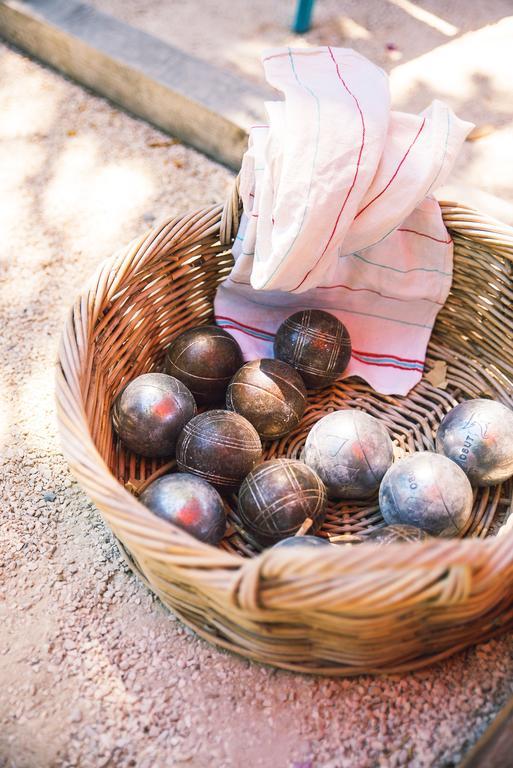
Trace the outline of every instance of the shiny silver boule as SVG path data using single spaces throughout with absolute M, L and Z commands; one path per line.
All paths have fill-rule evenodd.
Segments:
M 428 534 L 420 528 L 410 525 L 402 524 L 386 525 L 370 533 L 365 540 L 373 543 L 386 544 L 401 542 L 405 543 L 423 541 L 431 538 Z
M 196 405 L 192 395 L 185 385 L 172 376 L 162 373 L 149 373 L 140 375 L 127 384 L 115 400 L 112 410 L 112 418 L 113 426 L 122 443 L 133 452 L 146 457 L 165 457 L 174 455 L 177 439 L 184 426 L 196 414 Z
M 417 527 L 434 536 L 450 537 L 459 535 L 469 521 L 472 513 L 473 497 L 471 485 L 465 474 L 454 462 L 439 454 L 431 452 L 419 452 L 398 461 L 386 473 L 381 484 L 379 495 L 379 503 L 381 512 L 387 525 L 411 525 Z
M 285 538 L 272 546 L 275 548 L 284 548 L 307 547 L 311 548 L 333 546 L 328 540 L 317 536 L 298 535 Z
M 201 541 L 216 545 L 220 542 L 226 531 L 226 517 L 223 502 L 218 492 L 204 480 L 195 476 L 185 473 L 174 473 L 155 479 L 140 496 L 139 500 L 155 514 L 189 533 Z
M 465 473 L 473 485 L 486 486 L 501 483 L 513 475 L 513 411 L 496 401 L 484 399 L 475 399 L 460 403 L 447 414 L 440 424 L 436 438 L 436 447 L 438 452 L 443 454 L 456 463 Z
M 385 427 L 374 417 L 362 411 L 353 409 L 334 412 L 324 417 L 314 425 L 307 438 L 302 456 L 303 460 L 316 472 L 327 487 L 328 495 L 334 498 L 360 499 L 369 497 L 378 490 L 380 482 L 393 460 L 393 444 Z

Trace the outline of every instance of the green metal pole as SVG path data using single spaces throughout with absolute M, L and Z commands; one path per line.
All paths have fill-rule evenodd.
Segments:
M 299 0 L 297 5 L 296 14 L 292 29 L 296 34 L 302 34 L 309 30 L 310 26 L 313 7 L 315 0 Z

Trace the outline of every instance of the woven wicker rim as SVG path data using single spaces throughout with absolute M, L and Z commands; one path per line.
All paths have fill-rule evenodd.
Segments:
M 513 550 L 511 504 L 508 491 L 508 515 L 497 536 L 488 539 L 438 540 L 381 547 L 370 543 L 322 553 L 282 549 L 269 549 L 251 559 L 201 543 L 183 531 L 153 516 L 114 476 L 110 468 L 116 464 L 119 477 L 139 474 L 142 481 L 169 469 L 136 464 L 134 457 L 115 456 L 105 389 L 120 388 L 122 367 L 128 365 L 125 338 L 116 355 L 116 340 L 129 333 L 137 350 L 132 365 L 151 358 L 151 350 L 166 343 L 166 334 L 146 342 L 133 316 L 118 314 L 112 308 L 121 296 L 137 294 L 131 282 L 155 268 L 169 272 L 176 298 L 175 305 L 162 311 L 165 322 L 172 324 L 187 302 L 187 326 L 209 321 L 209 302 L 201 297 L 202 284 L 212 280 L 209 297 L 232 263 L 227 248 L 235 235 L 241 210 L 237 183 L 224 208 L 218 205 L 166 220 L 104 262 L 71 308 L 61 341 L 56 385 L 58 418 L 64 453 L 76 478 L 99 509 L 121 543 L 131 565 L 161 599 L 204 638 L 249 657 L 289 669 L 334 674 L 412 669 L 443 657 L 476 640 L 493 635 L 513 622 Z M 497 260 L 509 280 L 513 249 L 513 229 L 455 202 L 442 202 L 444 221 L 460 249 L 483 249 Z M 491 331 L 480 343 L 485 351 L 512 331 L 509 284 L 497 319 L 491 311 Z M 513 351 L 507 339 L 509 356 L 501 369 L 484 368 L 483 380 L 490 381 L 503 400 L 512 404 L 510 382 L 513 370 Z M 200 264 L 204 274 L 193 286 L 192 301 L 180 281 L 190 284 L 191 264 Z M 386 645 L 394 635 L 404 648 L 392 650 Z M 110 362 L 100 374 L 97 361 L 104 354 Z M 427 622 L 423 638 L 419 636 L 418 622 Z M 456 626 L 468 628 L 465 636 Z

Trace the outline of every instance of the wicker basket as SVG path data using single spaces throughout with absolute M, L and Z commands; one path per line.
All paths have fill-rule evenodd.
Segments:
M 220 548 L 209 547 L 151 514 L 134 495 L 159 474 L 174 468 L 128 454 L 114 439 L 110 419 L 110 403 L 129 378 L 162 366 L 163 352 L 175 334 L 191 326 L 212 321 L 212 301 L 217 285 L 231 270 L 230 246 L 238 225 L 239 202 L 237 186 L 225 207 L 215 206 L 167 220 L 106 261 L 73 306 L 62 337 L 57 378 L 58 415 L 65 455 L 76 477 L 113 530 L 131 566 L 168 607 L 203 638 L 253 659 L 295 671 L 342 675 L 415 669 L 493 635 L 513 624 L 512 483 L 476 492 L 473 516 L 464 539 L 380 546 L 363 542 L 366 534 L 383 524 L 376 502 L 331 506 L 322 533 L 341 543 L 338 551 L 271 549 L 259 554 L 240 534 L 232 500 L 228 500 L 231 527 Z M 300 427 L 289 436 L 266 446 L 266 456 L 298 456 L 310 425 L 335 408 L 359 407 L 381 418 L 402 450 L 431 449 L 438 422 L 457 401 L 470 397 L 493 397 L 513 407 L 513 230 L 461 205 L 442 203 L 444 220 L 455 242 L 455 272 L 451 294 L 438 319 L 430 346 L 427 369 L 440 360 L 447 364 L 447 386 L 438 389 L 425 379 L 405 398 L 378 395 L 354 378 L 309 395 L 309 406 Z

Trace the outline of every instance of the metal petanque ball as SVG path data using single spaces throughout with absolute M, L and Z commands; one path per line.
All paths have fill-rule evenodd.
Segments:
M 369 536 L 366 537 L 366 541 L 370 541 L 374 543 L 387 544 L 401 542 L 414 542 L 426 540 L 430 538 L 426 532 L 419 528 L 412 525 L 402 524 L 388 525 L 372 532 Z
M 206 325 L 186 330 L 173 340 L 166 352 L 165 366 L 166 372 L 174 376 L 184 383 L 192 392 L 198 404 L 215 404 L 223 401 L 229 381 L 243 363 L 242 352 L 236 340 L 226 331 L 216 325 Z
M 333 546 L 328 540 L 317 536 L 307 536 L 298 535 L 285 538 L 272 546 L 275 548 L 282 548 L 307 547 L 314 548 L 319 547 Z
M 374 417 L 362 411 L 353 409 L 334 412 L 324 417 L 314 425 L 307 438 L 302 457 L 305 462 L 316 471 L 326 486 L 329 496 L 335 498 L 364 499 L 376 492 L 383 477 L 393 460 L 393 443 L 385 427 Z
M 379 500 L 380 510 L 386 523 L 390 525 L 403 524 L 415 526 L 434 536 L 450 537 L 459 535 L 465 527 L 472 515 L 473 495 L 470 483 L 464 472 L 454 462 L 442 455 L 431 452 L 419 452 L 398 461 L 387 471 L 380 487 Z
M 436 438 L 436 447 L 438 452 L 443 454 L 456 463 L 465 473 L 473 485 L 486 486 L 501 483 L 513 475 L 513 411 L 497 401 L 485 399 L 475 399 L 460 403 L 447 414 L 440 424 Z
M 287 434 L 299 424 L 306 406 L 306 389 L 302 378 L 293 367 L 279 360 L 261 359 L 246 363 L 235 375 L 227 389 L 227 407 L 248 419 L 263 439 L 273 440 Z
M 175 473 L 160 477 L 152 482 L 140 496 L 139 500 L 155 514 L 189 533 L 201 541 L 216 545 L 220 542 L 224 535 L 226 528 L 226 518 L 223 502 L 218 492 L 210 485 L 202 479 L 186 473 Z
M 290 364 L 299 371 L 308 388 L 321 388 L 335 381 L 347 367 L 351 356 L 351 342 L 347 329 L 336 317 L 324 311 L 312 309 L 298 312 L 287 318 L 279 327 L 274 342 L 274 354 L 276 358 Z
M 192 395 L 185 385 L 172 376 L 162 373 L 149 373 L 140 375 L 129 383 L 120 393 L 113 404 L 112 413 L 113 427 L 123 444 L 132 451 L 143 456 L 153 458 L 173 456 L 177 439 L 184 426 L 196 414 L 196 404 Z
M 198 415 L 186 424 L 177 442 L 176 457 L 179 469 L 184 472 L 189 472 L 202 478 L 223 491 L 236 490 L 246 475 L 262 460 L 262 446 L 258 433 L 249 421 L 239 414 L 223 410 L 212 410 Z
M 261 545 L 269 546 L 284 538 L 294 535 L 308 518 L 314 522 L 310 529 L 315 534 L 324 520 L 326 505 L 326 492 L 323 484 L 315 472 L 301 461 L 290 459 L 274 459 L 262 463 L 249 473 L 240 487 L 238 499 L 238 513 L 244 529 Z

